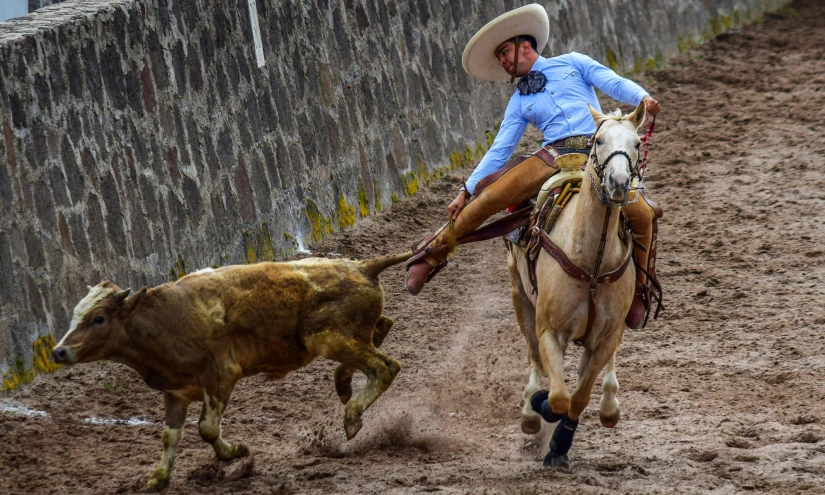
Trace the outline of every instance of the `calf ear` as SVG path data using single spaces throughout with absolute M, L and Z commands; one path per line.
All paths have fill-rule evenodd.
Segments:
M 644 101 L 640 101 L 640 102 L 634 111 L 629 115 L 625 117 L 628 120 L 633 123 L 634 127 L 638 129 L 642 126 L 645 120 L 646 114 L 646 110 L 645 106 Z
M 587 105 L 591 115 L 594 121 L 597 126 L 605 118 L 604 114 L 603 114 L 596 110 L 588 103 Z
M 127 298 L 124 302 L 124 307 L 130 311 L 135 308 L 140 301 L 144 298 L 147 292 L 147 288 L 144 287 L 136 293 L 130 297 Z

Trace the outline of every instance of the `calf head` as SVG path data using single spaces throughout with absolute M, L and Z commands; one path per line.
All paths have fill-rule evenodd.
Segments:
M 72 322 L 69 330 L 54 349 L 52 355 L 55 362 L 62 364 L 71 364 L 96 361 L 108 357 L 127 341 L 125 326 L 126 318 L 131 314 L 134 304 L 143 291 L 132 297 L 127 299 L 131 289 L 121 289 L 107 280 L 94 287 L 90 286 L 88 295 L 81 300 L 74 309 Z

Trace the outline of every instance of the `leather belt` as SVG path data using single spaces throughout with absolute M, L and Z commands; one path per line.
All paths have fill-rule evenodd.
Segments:
M 572 136 L 561 139 L 551 143 L 550 142 L 548 146 L 569 148 L 578 149 L 588 149 L 588 145 L 589 137 L 582 135 L 577 136 Z

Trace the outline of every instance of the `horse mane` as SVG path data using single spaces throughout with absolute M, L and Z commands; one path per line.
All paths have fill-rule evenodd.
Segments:
M 629 116 L 633 114 L 632 112 L 623 116 L 621 109 L 618 108 L 613 111 L 608 113 L 602 114 L 601 118 L 596 122 L 597 127 L 603 122 L 609 120 L 619 121 L 626 120 Z

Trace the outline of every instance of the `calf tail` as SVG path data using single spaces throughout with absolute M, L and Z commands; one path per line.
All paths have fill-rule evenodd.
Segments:
M 408 260 L 414 254 L 411 250 L 404 253 L 384 256 L 362 262 L 363 270 L 371 277 L 376 279 L 381 272 L 390 267 Z

